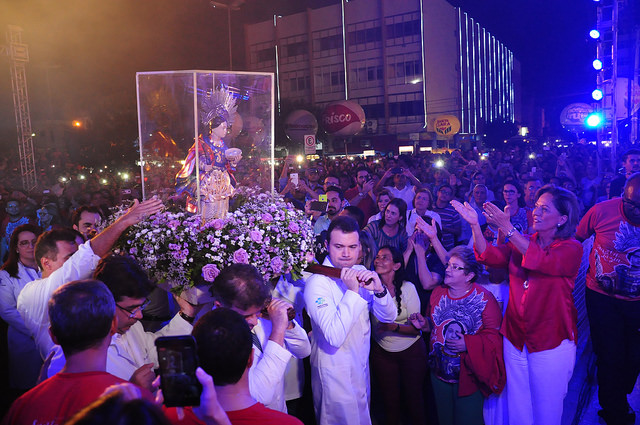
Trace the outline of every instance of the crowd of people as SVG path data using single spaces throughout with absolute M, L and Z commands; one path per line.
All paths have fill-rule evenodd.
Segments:
M 572 293 L 582 256 L 582 241 L 594 236 L 587 279 L 586 299 L 598 369 L 600 414 L 607 424 L 633 423 L 635 416 L 626 399 L 640 372 L 640 314 L 636 307 L 640 293 L 640 153 L 633 148 L 622 156 L 622 172 L 604 171 L 595 148 L 579 144 L 567 151 L 552 146 L 537 153 L 524 145 L 488 152 L 473 150 L 393 156 L 324 158 L 300 164 L 291 156 L 283 159 L 274 190 L 310 217 L 316 235 L 315 260 L 338 270 L 335 275 L 308 273 L 301 282 L 285 276 L 273 287 L 251 265 L 237 264 L 223 269 L 211 285 L 211 303 L 197 305 L 159 290 L 134 259 L 110 253 L 114 243 L 127 228 L 170 204 L 186 201 L 166 186 L 141 203 L 139 186 L 101 185 L 98 175 L 64 184 L 57 181 L 33 194 L 4 186 L 1 191 L 4 215 L 0 229 L 4 265 L 0 271 L 0 315 L 8 327 L 5 378 L 16 398 L 3 423 L 106 423 L 107 411 L 125 415 L 147 415 L 130 423 L 209 423 L 428 424 L 559 424 L 576 357 L 577 315 Z M 203 389 L 200 408 L 158 408 L 158 356 L 153 342 L 160 336 L 189 334 L 196 340 L 201 368 L 197 373 Z M 122 202 L 131 203 L 126 213 L 100 232 L 97 224 Z

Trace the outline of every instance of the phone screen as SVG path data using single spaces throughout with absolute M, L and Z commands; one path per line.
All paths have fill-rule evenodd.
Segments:
M 188 406 L 199 406 L 202 387 L 195 374 L 198 364 L 195 339 L 189 335 L 158 338 L 155 343 L 157 350 L 160 367 L 161 387 L 163 393 L 165 406 L 169 407 Z
M 310 205 L 310 209 L 314 211 L 320 211 L 322 212 L 326 211 L 327 204 L 326 200 L 325 202 L 321 201 L 312 201 Z

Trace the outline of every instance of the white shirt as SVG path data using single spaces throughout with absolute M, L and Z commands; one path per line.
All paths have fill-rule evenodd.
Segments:
M 413 345 L 417 340 L 421 338 L 421 335 L 405 335 L 390 331 L 385 331 L 380 333 L 374 333 L 374 338 L 380 347 L 389 352 L 398 352 L 403 351 Z M 420 300 L 415 287 L 411 282 L 404 281 L 401 288 L 401 311 L 395 320 L 395 323 L 403 325 L 408 323 L 409 316 L 414 313 L 420 313 Z M 379 322 L 373 315 L 372 319 L 374 328 Z M 393 301 L 397 310 L 397 301 L 393 297 Z
M 146 332 L 139 321 L 135 323 L 123 334 L 114 334 L 107 351 L 107 363 L 106 372 L 128 381 L 135 371 L 146 364 L 153 363 L 155 368 L 159 367 L 155 342 L 158 337 L 165 336 L 190 335 L 194 327 L 177 314 L 169 323 L 157 332 Z M 56 345 L 52 348 L 53 355 L 46 376 L 50 377 L 57 373 L 64 367 L 66 360 L 60 346 Z
M 17 277 L 11 277 L 7 271 L 0 271 L 0 316 L 8 325 L 8 331 L 7 336 L 10 366 L 9 370 L 11 387 L 24 389 L 33 387 L 37 380 L 42 360 L 33 340 L 24 322 L 17 309 L 17 298 L 26 284 L 41 277 L 41 273 L 18 262 L 18 272 Z
M 388 293 L 382 298 L 375 297 L 372 292 L 362 288 L 357 293 L 347 289 L 342 280 L 314 274 L 307 279 L 304 294 L 307 311 L 310 317 L 313 330 L 311 336 L 311 346 L 312 386 L 315 410 L 319 425 L 340 424 L 371 424 L 369 409 L 370 388 L 369 383 L 369 356 L 371 331 L 369 315 L 370 310 L 381 321 L 390 323 L 395 320 L 397 313 L 395 304 Z M 333 266 L 328 256 L 323 265 Z M 355 269 L 364 269 L 364 266 L 354 266 Z
M 272 327 L 271 321 L 261 318 L 252 331 L 257 335 L 263 350 L 254 344 L 254 361 L 249 371 L 249 388 L 251 396 L 269 408 L 286 413 L 285 386 L 285 372 L 292 355 L 300 359 L 306 357 L 310 354 L 311 348 L 307 334 L 294 320 L 294 328 L 285 330 L 285 348 L 269 339 Z
M 398 189 L 394 186 L 386 186 L 385 189 L 389 190 L 393 194 L 394 198 L 400 198 L 404 200 L 407 204 L 407 210 L 412 209 L 413 207 L 413 200 L 415 196 L 415 187 L 407 183 L 402 190 Z
M 406 231 L 409 237 L 414 233 L 415 229 L 416 222 L 419 215 L 415 208 L 407 211 L 406 220 L 407 225 L 406 226 Z M 426 210 L 424 216 L 430 217 L 437 222 L 441 229 L 442 227 L 441 218 L 439 214 L 433 211 Z
M 49 334 L 49 328 L 48 303 L 54 291 L 59 287 L 68 282 L 89 278 L 101 258 L 94 254 L 89 240 L 78 247 L 78 249 L 61 267 L 46 278 L 33 281 L 27 284 L 20 293 L 17 302 L 17 309 L 24 320 L 25 324 L 39 351 L 44 360 L 54 345 Z

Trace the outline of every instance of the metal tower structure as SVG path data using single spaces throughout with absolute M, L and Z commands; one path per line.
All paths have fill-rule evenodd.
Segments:
M 37 177 L 36 173 L 29 105 L 26 75 L 26 65 L 29 61 L 28 46 L 22 42 L 22 28 L 17 26 L 9 25 L 6 35 L 7 45 L 3 47 L 2 53 L 10 59 L 10 70 L 12 83 L 13 95 L 18 141 L 19 155 L 20 159 L 23 188 L 28 191 L 34 189 L 37 184 Z

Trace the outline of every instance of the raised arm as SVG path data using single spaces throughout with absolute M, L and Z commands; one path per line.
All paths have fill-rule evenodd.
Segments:
M 481 255 L 486 250 L 487 244 L 478 221 L 478 215 L 475 209 L 466 202 L 463 204 L 455 200 L 451 200 L 451 204 L 465 221 L 467 221 L 471 226 L 475 250 Z
M 163 207 L 162 203 L 156 196 L 140 203 L 136 199 L 126 213 L 104 230 L 91 239 L 90 244 L 95 255 L 102 257 L 109 253 L 113 245 L 120 236 L 128 227 L 141 221 L 147 217 L 160 211 Z

